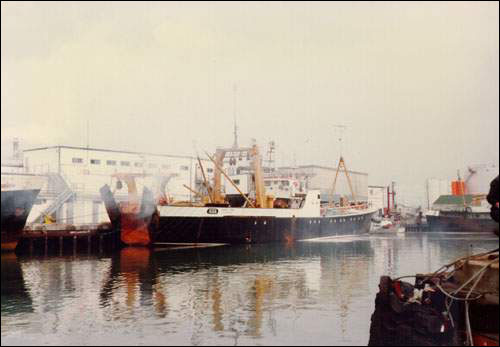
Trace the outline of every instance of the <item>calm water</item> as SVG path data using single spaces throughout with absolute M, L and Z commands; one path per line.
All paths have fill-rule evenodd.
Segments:
M 13 255 L 1 255 L 1 345 L 79 345 L 84 344 L 177 345 L 366 345 L 369 338 L 370 317 L 373 312 L 379 277 L 385 274 L 397 276 L 434 271 L 443 264 L 470 253 L 498 248 L 498 240 L 495 236 L 447 234 L 405 234 L 399 235 L 378 235 L 324 242 L 304 242 L 291 245 L 272 245 L 168 250 L 126 249 L 112 256 L 90 256 L 35 258 L 17 258 Z

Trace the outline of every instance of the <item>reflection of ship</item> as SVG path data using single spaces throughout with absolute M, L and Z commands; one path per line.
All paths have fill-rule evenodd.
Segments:
M 100 305 L 104 308 L 109 307 L 112 315 L 109 319 L 136 314 L 139 307 L 150 306 L 160 318 L 180 314 L 179 306 L 185 308 L 192 304 L 192 320 L 204 321 L 207 314 L 211 316 L 211 328 L 217 332 L 226 330 L 237 322 L 246 336 L 261 336 L 266 327 L 266 317 L 271 317 L 274 311 L 278 311 L 276 304 L 281 302 L 296 303 L 307 299 L 317 285 L 322 292 L 323 302 L 331 302 L 336 308 L 339 302 L 333 297 L 341 296 L 343 314 L 352 313 L 349 300 L 356 288 L 365 288 L 368 259 L 374 255 L 369 241 L 342 243 L 297 243 L 290 246 L 278 244 L 238 245 L 227 247 L 164 249 L 153 249 L 141 247 L 126 247 L 113 256 L 108 278 L 104 279 L 100 294 Z M 310 274 L 311 265 L 304 265 L 301 260 L 311 258 L 320 261 L 320 273 Z M 201 322 L 193 332 L 193 337 L 202 333 Z M 275 271 L 285 263 L 289 263 L 283 271 Z M 360 266 L 361 271 L 351 271 Z
M 39 191 L 38 189 L 10 189 L 7 187 L 2 187 L 1 196 L 1 247 L 2 251 L 11 251 L 15 249 L 25 224 Z
M 490 218 L 490 207 L 486 199 L 486 195 L 489 187 L 489 183 L 497 173 L 497 169 L 493 167 L 483 166 L 473 168 L 469 168 L 469 176 L 463 181 L 458 174 L 458 180 L 452 181 L 451 185 L 452 195 L 441 195 L 433 204 L 431 209 L 426 216 L 430 231 L 459 232 L 493 232 L 498 228 L 498 224 Z
M 1 308 L 2 318 L 4 315 L 17 314 L 21 312 L 32 312 L 33 310 L 32 301 L 27 289 L 24 281 L 22 268 L 15 254 L 11 252 L 12 253 L 5 253 L 1 255 L 1 276 L 2 280 L 1 289 Z
M 122 241 L 129 245 L 148 245 L 152 243 L 252 243 L 283 242 L 333 236 L 355 235 L 368 232 L 374 210 L 368 208 L 367 203 L 350 202 L 345 199 L 337 206 L 330 205 L 322 208 L 320 192 L 313 190 L 304 193 L 299 190 L 292 196 L 269 194 L 272 179 L 265 180 L 258 148 L 255 144 L 249 148 L 216 149 L 215 159 L 210 158 L 215 167 L 212 185 L 204 175 L 204 192 L 199 192 L 187 187 L 202 198 L 196 203 L 184 202 L 158 206 L 146 189 L 140 209 L 135 189 L 135 184 L 132 179 L 125 180 L 134 199 L 137 219 L 131 218 L 130 210 L 119 209 L 107 184 L 100 190 L 111 220 L 115 226 L 121 228 Z M 251 161 L 251 167 L 249 171 L 240 170 L 235 177 L 225 173 L 223 166 L 226 153 L 244 153 Z M 234 190 L 226 189 L 226 195 L 222 191 L 222 175 Z

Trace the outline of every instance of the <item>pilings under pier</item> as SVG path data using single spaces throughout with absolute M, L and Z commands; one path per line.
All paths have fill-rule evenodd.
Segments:
M 52 255 L 57 254 L 62 255 L 75 254 L 85 254 L 111 252 L 121 247 L 119 232 L 111 227 L 111 224 L 89 225 L 80 225 L 80 226 L 52 224 L 26 228 L 23 232 L 20 240 L 16 249 L 16 253 L 24 255 Z
M 428 224 L 407 224 L 405 227 L 405 231 L 408 232 L 427 232 L 429 231 L 429 227 Z

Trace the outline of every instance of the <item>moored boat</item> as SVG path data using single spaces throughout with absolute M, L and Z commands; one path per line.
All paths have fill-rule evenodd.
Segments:
M 343 201 L 341 206 L 321 206 L 321 191 L 313 190 L 287 195 L 267 194 L 265 180 L 261 167 L 258 147 L 255 145 L 249 148 L 218 149 L 214 160 L 209 156 L 215 167 L 214 181 L 213 186 L 204 178 L 206 191 L 201 193 L 193 190 L 201 199 L 196 203 L 186 202 L 163 205 L 157 203 L 148 189 L 144 190 L 142 204 L 139 208 L 134 183 L 130 176 L 124 180 L 132 193 L 135 216 L 129 208 L 123 208 L 131 204 L 118 205 L 114 200 L 111 190 L 107 185 L 101 188 L 101 193 L 111 220 L 121 231 L 122 241 L 128 245 L 147 245 L 162 243 L 226 243 L 231 244 L 281 242 L 286 242 L 324 237 L 355 235 L 369 232 L 372 216 L 376 212 L 365 203 Z M 224 172 L 222 165 L 226 151 L 235 152 L 246 152 L 252 160 L 252 172 L 246 172 L 248 179 L 243 180 L 240 171 L 237 181 Z M 226 190 L 227 196 L 222 193 L 222 174 L 234 190 Z M 240 181 L 250 182 L 248 190 L 243 189 Z
M 19 240 L 29 214 L 40 190 L 38 189 L 14 189 L 7 186 L 3 186 L 1 192 L 1 251 L 14 251 Z

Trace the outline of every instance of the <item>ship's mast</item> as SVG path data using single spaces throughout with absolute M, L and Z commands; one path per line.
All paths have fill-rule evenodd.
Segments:
M 233 87 L 233 109 L 234 129 L 234 137 L 233 148 L 238 148 L 238 135 L 237 131 L 238 129 L 236 119 L 236 96 L 237 88 L 235 84 Z

